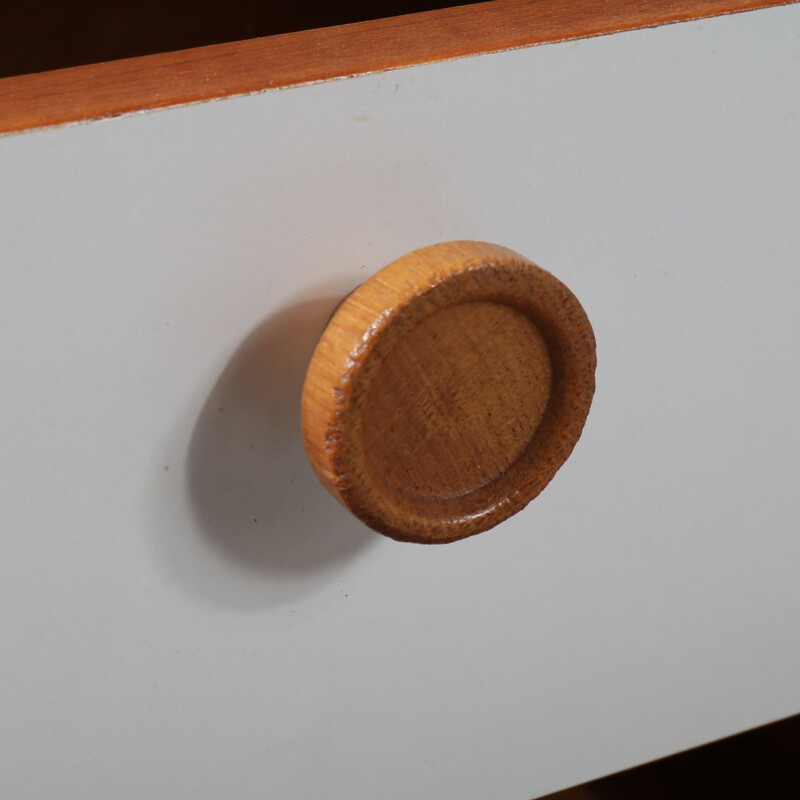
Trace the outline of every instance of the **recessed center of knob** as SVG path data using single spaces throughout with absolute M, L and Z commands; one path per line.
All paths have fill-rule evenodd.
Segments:
M 368 467 L 389 489 L 416 500 L 438 500 L 462 496 L 492 481 L 508 469 L 527 446 L 543 418 L 551 392 L 551 364 L 545 339 L 526 316 L 507 305 L 491 302 L 473 302 L 446 308 L 429 315 L 397 343 L 382 363 L 363 405 L 363 439 Z

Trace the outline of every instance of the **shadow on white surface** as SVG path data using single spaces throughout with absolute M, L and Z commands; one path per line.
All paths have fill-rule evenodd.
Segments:
M 379 537 L 353 518 L 324 490 L 310 467 L 303 448 L 300 429 L 300 402 L 305 371 L 316 343 L 339 297 L 304 302 L 275 313 L 251 333 L 235 352 L 209 396 L 197 420 L 186 455 L 185 471 L 187 499 L 194 518 L 195 546 L 187 542 L 187 550 L 196 550 L 198 535 L 206 551 L 199 560 L 187 551 L 188 561 L 179 568 L 193 585 L 216 601 L 239 606 L 268 606 L 296 600 L 330 580 L 333 571 Z

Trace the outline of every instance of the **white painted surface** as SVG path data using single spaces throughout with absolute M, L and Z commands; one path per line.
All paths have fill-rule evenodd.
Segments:
M 800 711 L 800 491 L 800 375 L 800 6 L 482 57 L 0 139 L 0 366 L 3 418 L 0 427 L 0 796 L 17 799 L 344 798 L 521 800 Z M 489 534 L 439 548 L 399 544 L 366 531 L 324 493 L 306 464 L 298 435 L 298 397 L 305 362 L 335 298 L 392 259 L 420 245 L 455 238 L 477 238 L 511 246 L 554 272 L 578 294 L 593 321 L 599 345 L 598 391 L 583 439 L 550 488 L 524 512 Z

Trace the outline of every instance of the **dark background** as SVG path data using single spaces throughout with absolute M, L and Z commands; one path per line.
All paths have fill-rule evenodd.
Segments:
M 453 6 L 470 4 L 469 0 L 360 0 L 278 3 L 267 0 L 97 0 L 33 0 L 23 3 L 18 0 L 5 9 L 0 2 L 0 77 L 54 69 L 294 31 L 354 22 Z
M 800 797 L 798 786 L 800 775 L 800 715 L 655 762 L 539 799 L 542 800 L 781 800 Z

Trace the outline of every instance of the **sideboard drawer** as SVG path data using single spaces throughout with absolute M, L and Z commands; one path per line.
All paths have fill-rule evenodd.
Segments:
M 38 129 L 0 139 L 2 466 L 0 791 L 9 798 L 56 798 L 526 798 L 545 793 L 800 711 L 800 492 L 800 375 L 800 6 L 793 5 L 653 29 L 494 53 L 75 125 Z M 519 514 L 482 535 L 436 548 L 396 542 L 368 530 L 327 495 L 305 460 L 299 426 L 301 386 L 313 347 L 337 301 L 379 268 L 416 247 L 454 239 L 496 242 L 526 255 L 568 285 L 586 310 L 597 339 L 596 393 L 581 440 L 547 489 Z

